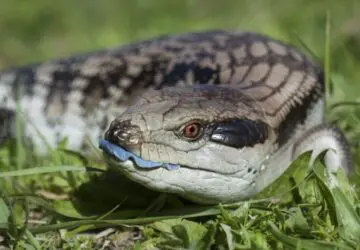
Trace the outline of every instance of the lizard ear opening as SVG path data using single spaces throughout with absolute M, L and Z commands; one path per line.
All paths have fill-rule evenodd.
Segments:
M 267 139 L 268 135 L 268 126 L 264 123 L 260 121 L 256 121 L 245 119 L 231 119 L 215 124 L 215 127 L 210 137 L 210 140 L 221 144 L 236 148 L 251 147 L 256 144 L 263 143 Z

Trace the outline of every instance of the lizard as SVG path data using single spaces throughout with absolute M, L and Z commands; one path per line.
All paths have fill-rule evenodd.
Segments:
M 16 104 L 20 105 L 20 112 L 25 122 L 25 136 L 32 139 L 36 153 L 44 154 L 64 138 L 68 140 L 67 148 L 74 150 L 84 150 L 87 140 L 101 148 L 110 165 L 119 168 L 127 177 L 151 189 L 178 194 L 188 199 L 201 203 L 232 202 L 252 197 L 284 172 L 292 161 L 301 153 L 312 149 L 315 155 L 326 149 L 331 149 L 325 157 L 330 169 L 344 168 L 347 173 L 352 172 L 352 163 L 346 139 L 340 130 L 325 121 L 324 73 L 320 64 L 292 45 L 259 33 L 222 30 L 210 30 L 162 36 L 110 48 L 12 68 L 0 72 L 0 140 L 13 137 Z

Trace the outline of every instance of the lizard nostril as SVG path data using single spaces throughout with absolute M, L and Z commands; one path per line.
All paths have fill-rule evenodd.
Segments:
M 126 121 L 121 121 L 113 122 L 108 129 L 105 134 L 105 139 L 110 142 L 117 145 L 121 146 L 125 148 L 132 148 L 138 146 L 138 145 L 141 141 L 141 133 L 139 127 L 135 125 L 132 125 L 128 120 Z
M 120 130 L 115 130 L 113 133 L 113 137 L 114 137 L 121 141 L 124 141 L 128 139 L 128 135 L 129 135 L 128 133 Z
M 127 132 L 121 130 L 121 128 L 117 127 L 110 127 L 108 131 L 107 131 L 105 135 L 105 139 L 109 141 L 110 142 L 117 144 L 121 144 L 126 143 L 126 142 L 128 138 L 128 133 L 125 133 Z

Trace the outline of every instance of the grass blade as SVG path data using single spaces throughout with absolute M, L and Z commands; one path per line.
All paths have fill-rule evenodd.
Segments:
M 25 176 L 30 175 L 45 174 L 58 172 L 71 171 L 86 171 L 86 167 L 76 166 L 50 166 L 48 167 L 37 167 L 26 169 L 11 171 L 0 173 L 0 178 L 11 177 Z

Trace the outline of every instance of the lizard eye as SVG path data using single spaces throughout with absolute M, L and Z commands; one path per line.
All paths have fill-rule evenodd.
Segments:
M 198 139 L 201 135 L 202 129 L 201 123 L 197 121 L 192 121 L 184 126 L 182 130 L 182 134 L 185 138 L 190 140 L 194 140 Z

